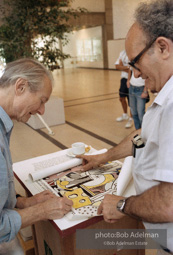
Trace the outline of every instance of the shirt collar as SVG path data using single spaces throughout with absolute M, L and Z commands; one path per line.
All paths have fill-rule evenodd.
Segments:
M 8 115 L 0 105 L 0 118 L 2 121 L 4 125 L 6 132 L 8 133 L 12 130 L 13 126 L 13 122 L 12 121 Z
M 173 90 L 173 76 L 171 76 L 171 77 L 162 88 L 156 97 L 153 103 L 155 103 L 161 106 L 164 104 L 165 100 L 167 100 L 169 96 L 172 96 Z

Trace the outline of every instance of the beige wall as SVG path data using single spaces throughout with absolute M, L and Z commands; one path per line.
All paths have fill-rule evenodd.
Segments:
M 111 69 L 115 69 L 115 63 L 119 55 L 120 51 L 122 51 L 124 48 L 125 40 L 123 39 L 119 39 L 121 40 L 112 40 L 108 41 L 108 68 Z
M 89 12 L 104 12 L 105 10 L 105 3 L 104 5 L 105 0 L 73 0 L 72 4 L 71 5 L 73 8 L 82 7 L 86 8 Z
M 124 49 L 125 38 L 128 31 L 130 27 L 133 23 L 134 19 L 133 17 L 134 11 L 138 5 L 138 4 L 143 1 L 135 0 L 112 0 L 113 8 L 113 34 L 114 40 L 108 41 L 108 68 L 113 69 L 111 68 L 115 68 L 114 64 L 119 55 L 119 52 L 123 49 Z
M 113 0 L 113 23 L 114 27 L 113 29 L 114 37 L 115 41 L 117 39 L 121 39 L 126 37 L 127 32 L 132 24 L 134 19 L 133 18 L 134 11 L 136 8 L 139 2 L 139 0 Z

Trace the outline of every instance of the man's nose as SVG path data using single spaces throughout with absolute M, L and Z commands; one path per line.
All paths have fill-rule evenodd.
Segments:
M 41 105 L 37 111 L 38 114 L 43 115 L 45 111 L 45 104 L 41 104 Z

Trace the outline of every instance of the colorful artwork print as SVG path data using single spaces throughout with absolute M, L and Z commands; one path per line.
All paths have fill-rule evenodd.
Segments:
M 106 194 L 116 194 L 117 186 L 117 178 L 121 168 L 121 164 L 115 161 L 104 165 L 95 169 L 85 172 L 80 171 L 81 167 L 76 167 L 70 170 L 45 178 L 44 179 L 59 196 L 65 196 L 69 199 L 73 201 L 73 206 L 74 210 L 73 212 L 77 214 L 88 215 L 92 216 L 96 215 L 98 207 Z

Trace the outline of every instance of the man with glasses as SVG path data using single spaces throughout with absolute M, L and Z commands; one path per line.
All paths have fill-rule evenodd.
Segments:
M 98 210 L 98 214 L 102 213 L 106 222 L 114 222 L 122 218 L 126 215 L 142 220 L 147 229 L 162 229 L 167 231 L 167 244 L 165 248 L 160 241 L 160 248 L 157 254 L 168 254 L 173 253 L 173 157 L 173 0 L 154 0 L 150 2 L 141 3 L 135 13 L 136 20 L 128 32 L 126 39 L 126 51 L 130 61 L 129 64 L 133 69 L 135 77 L 142 77 L 148 89 L 159 92 L 154 101 L 147 111 L 143 118 L 142 129 L 134 132 L 126 138 L 117 146 L 100 155 L 94 156 L 82 156 L 87 163 L 83 168 L 84 171 L 111 160 L 123 158 L 132 154 L 132 147 L 135 158 L 134 162 L 133 177 L 137 195 L 126 198 L 113 195 L 106 195 L 104 200 Z M 140 134 L 143 146 L 137 146 L 135 134 Z

